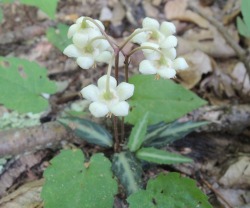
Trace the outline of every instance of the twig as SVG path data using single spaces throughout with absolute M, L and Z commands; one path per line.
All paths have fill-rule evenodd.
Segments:
M 244 64 L 247 70 L 249 77 L 250 75 L 250 64 L 248 58 L 247 60 L 246 52 L 234 39 L 228 32 L 224 26 L 215 19 L 214 18 L 207 15 L 203 12 L 202 11 L 197 9 L 195 5 L 192 4 L 194 3 L 190 3 L 189 6 L 190 10 L 191 9 L 207 20 L 213 25 L 214 25 L 221 34 L 225 39 L 227 42 L 233 49 L 236 53 L 239 58 Z
M 211 184 L 201 177 L 201 181 L 212 191 L 214 192 L 216 196 L 220 198 L 229 208 L 233 208 L 222 195 L 220 192 L 213 188 Z

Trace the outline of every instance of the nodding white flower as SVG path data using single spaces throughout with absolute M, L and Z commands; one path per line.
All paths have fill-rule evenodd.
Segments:
M 69 45 L 64 49 L 63 53 L 69 57 L 76 58 L 77 63 L 81 68 L 85 69 L 89 69 L 97 63 L 109 63 L 111 59 L 112 55 L 112 49 L 110 45 L 106 39 L 105 40 L 99 28 L 99 27 L 104 31 L 104 25 L 98 20 L 94 20 L 99 26 L 95 25 L 92 21 L 85 19 L 85 17 L 81 17 L 76 20 L 76 23 L 71 26 L 68 31 L 68 38 L 72 38 L 73 44 Z
M 167 44 L 165 43 L 170 41 L 166 40 L 166 39 L 177 31 L 174 24 L 170 22 L 165 21 L 160 24 L 157 20 L 152 18 L 147 17 L 143 19 L 142 25 L 142 30 L 146 30 L 144 31 L 139 33 L 133 37 L 132 42 L 136 43 L 141 44 L 145 42 L 154 42 L 158 44 L 161 44 L 163 40 L 164 42 L 163 46 Z M 136 29 L 135 32 L 137 32 L 141 30 L 141 29 Z
M 139 67 L 139 71 L 143 74 L 156 74 L 156 75 L 166 79 L 170 79 L 175 77 L 176 73 L 176 70 L 183 70 L 187 68 L 188 68 L 188 64 L 186 63 L 185 59 L 181 57 L 174 60 L 172 60 L 166 57 L 162 57 L 158 60 L 144 60 L 140 63 Z
M 109 76 L 105 75 L 98 79 L 97 86 L 96 86 L 92 84 L 85 87 L 81 90 L 81 93 L 84 98 L 92 102 L 89 107 L 90 113 L 96 117 L 100 117 L 109 116 L 112 114 L 116 116 L 124 116 L 128 115 L 129 111 L 129 104 L 124 100 L 126 100 L 132 96 L 134 92 L 134 85 L 132 84 L 126 83 L 124 82 L 120 83 L 117 87 L 117 82 L 115 78 L 111 76 L 109 78 L 109 82 L 106 81 L 108 77 Z M 107 82 L 110 85 L 108 86 L 107 87 Z M 108 91 L 106 90 L 109 89 Z
M 99 28 L 92 22 L 88 20 L 84 20 L 85 17 L 83 16 L 79 18 L 78 18 L 75 23 L 76 24 L 74 24 L 69 27 L 68 34 L 68 38 L 72 38 L 76 33 L 81 32 L 84 30 L 90 30 L 91 32 L 95 31 L 99 31 L 100 32 Z M 100 21 L 96 19 L 94 21 L 104 30 L 105 28 L 101 21 Z
M 91 43 L 84 46 L 86 47 L 82 48 L 78 48 L 76 45 L 72 44 L 68 46 L 64 49 L 63 53 L 69 57 L 77 58 L 76 59 L 77 63 L 81 68 L 86 69 L 90 69 L 96 62 L 107 63 L 111 60 L 112 54 L 107 47 L 107 45 L 106 40 L 100 40 L 99 45 L 96 45 L 96 47 L 92 44 Z M 106 47 L 106 50 L 103 49 L 105 49 Z

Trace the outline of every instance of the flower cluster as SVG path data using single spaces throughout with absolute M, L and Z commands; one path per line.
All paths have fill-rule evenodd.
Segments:
M 76 58 L 77 63 L 81 68 L 85 69 L 89 69 L 97 63 L 109 63 L 112 56 L 112 49 L 110 45 L 101 32 L 100 27 L 104 32 L 104 25 L 98 20 L 93 20 L 96 24 L 89 20 L 84 17 L 81 17 L 76 20 L 75 24 L 71 25 L 68 31 L 68 38 L 72 38 L 73 44 L 66 47 L 63 53 L 69 57 Z
M 175 47 L 177 46 L 177 38 L 173 34 L 177 31 L 173 23 L 164 21 L 160 25 L 157 20 L 147 17 L 142 21 L 143 28 L 135 30 L 135 35 L 132 40 L 132 42 L 140 44 L 143 52 L 146 59 L 141 62 L 139 66 L 139 71 L 143 74 L 155 74 L 164 78 L 174 78 L 176 74 L 176 70 L 185 70 L 188 66 L 184 58 L 176 58 L 176 51 Z
M 97 63 L 108 63 L 108 70 L 107 75 L 102 76 L 98 81 L 97 86 L 91 84 L 81 90 L 81 93 L 84 98 L 92 102 L 89 107 L 90 112 L 96 117 L 110 116 L 113 114 L 116 116 L 126 116 L 129 112 L 129 104 L 125 101 L 134 95 L 134 85 L 124 82 L 120 83 L 117 87 L 117 80 L 111 76 L 111 71 L 114 60 L 114 56 L 116 56 L 116 71 L 118 74 L 118 68 L 119 62 L 122 58 L 119 59 L 122 49 L 127 43 L 130 40 L 135 43 L 140 44 L 140 46 L 132 51 L 127 58 L 137 49 L 141 49 L 143 51 L 145 58 L 139 65 L 139 71 L 144 74 L 155 74 L 159 77 L 168 78 L 173 78 L 176 74 L 176 70 L 182 70 L 187 68 L 188 66 L 184 58 L 176 58 L 176 54 L 177 38 L 173 35 L 176 31 L 174 24 L 169 22 L 164 22 L 160 24 L 157 20 L 148 17 L 143 20 L 143 28 L 135 30 L 121 46 L 112 43 L 111 41 L 104 31 L 104 26 L 99 20 L 95 20 L 87 17 L 79 17 L 76 21 L 69 29 L 68 34 L 68 38 L 71 38 L 73 43 L 65 48 L 64 53 L 67 56 L 75 58 L 79 66 L 84 69 L 89 69 Z

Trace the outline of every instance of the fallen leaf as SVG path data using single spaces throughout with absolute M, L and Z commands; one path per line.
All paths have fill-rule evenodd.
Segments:
M 223 174 L 219 180 L 219 183 L 227 187 L 241 188 L 245 189 L 250 188 L 250 158 L 246 156 L 242 156 L 233 161 L 228 162 L 226 169 L 226 170 Z
M 203 18 L 199 15 L 192 11 L 187 9 L 188 4 L 188 0 L 172 0 L 174 1 L 169 1 L 166 3 L 164 8 L 165 16 L 168 20 L 179 20 L 192 22 L 203 28 L 207 28 L 209 26 L 209 22 Z M 208 7 L 205 12 L 210 14 L 208 15 L 212 15 L 212 13 Z
M 243 92 L 243 94 L 246 94 L 250 92 L 250 84 L 249 75 L 247 73 L 245 66 L 242 62 L 238 62 L 235 66 L 233 70 L 231 75 L 232 77 L 235 81 L 234 85 L 236 89 L 237 89 Z
M 179 78 L 180 76 L 182 85 L 189 89 L 193 88 L 196 84 L 200 82 L 202 75 L 212 71 L 212 65 L 209 56 L 201 51 L 194 51 L 183 56 L 186 60 L 189 66 L 190 67 L 186 70 L 183 70 L 178 72 L 178 76 Z

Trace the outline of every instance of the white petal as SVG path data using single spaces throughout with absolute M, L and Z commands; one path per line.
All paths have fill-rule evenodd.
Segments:
M 108 41 L 104 39 L 98 39 L 100 40 L 96 40 L 93 42 L 93 46 L 96 47 L 100 48 L 99 49 L 103 51 L 104 50 L 112 49 Z
M 145 28 L 146 28 L 158 30 L 160 26 L 159 22 L 156 20 L 152 18 L 146 17 L 145 19 L 144 17 L 142 24 L 144 29 Z
M 141 46 L 146 47 L 151 47 L 157 49 L 159 48 L 159 45 L 155 43 L 149 42 L 145 42 L 141 44 Z M 143 52 L 147 54 L 149 54 L 155 52 L 154 50 L 150 49 L 142 49 Z
M 105 104 L 98 102 L 94 102 L 90 104 L 89 109 L 92 115 L 94 115 L 96 117 L 104 117 L 109 112 L 108 108 Z
M 110 110 L 112 114 L 113 113 L 116 116 L 127 116 L 129 112 L 129 105 L 126 101 L 122 101 L 116 104 L 117 105 L 112 106 Z
M 98 80 L 97 84 L 99 89 L 106 89 L 106 85 L 107 75 L 103 75 L 105 76 L 100 77 Z M 115 78 L 111 76 L 110 76 L 109 80 L 110 88 L 111 88 L 115 89 L 117 85 L 117 82 Z
M 160 76 L 166 79 L 174 78 L 176 74 L 176 71 L 174 69 L 165 67 L 161 67 L 157 72 Z
M 89 85 L 83 88 L 80 92 L 82 94 L 83 98 L 87 99 L 88 100 L 94 102 L 92 101 L 97 101 L 100 95 L 100 91 L 99 91 L 98 87 L 92 84 L 90 85 Z
M 104 51 L 97 56 L 95 58 L 96 61 L 102 63 L 107 63 L 107 65 L 110 61 L 112 57 L 112 56 L 111 52 L 107 51 Z
M 174 60 L 176 57 L 177 53 L 175 48 L 172 48 L 168 49 L 162 49 L 162 51 L 164 54 L 165 55 L 171 60 Z
M 82 52 L 74 45 L 72 44 L 68 46 L 64 49 L 63 54 L 67 55 L 68 57 L 72 57 L 76 58 L 80 56 L 82 56 Z
M 176 33 L 176 28 L 174 24 L 170 22 L 165 21 L 161 23 L 160 30 L 165 36 L 168 36 L 173 34 Z
M 78 32 L 74 34 L 73 37 L 73 42 L 76 46 L 80 48 L 84 48 L 86 45 L 88 41 L 88 35 L 85 35 L 87 34 L 82 32 Z
M 117 87 L 117 93 L 119 97 L 120 102 L 121 101 L 124 101 L 131 97 L 133 95 L 134 91 L 134 86 L 135 85 L 131 84 L 125 82 L 120 83 Z
M 70 38 L 79 30 L 80 26 L 78 24 L 74 24 L 70 26 L 68 31 L 68 35 L 67 33 L 68 38 Z
M 81 56 L 83 57 L 78 57 L 77 60 L 77 64 L 83 69 L 87 69 L 91 68 L 94 64 L 94 59 L 91 57 L 85 56 Z
M 148 33 L 146 32 L 141 32 L 139 33 L 133 37 L 131 41 L 134 43 L 136 43 L 140 44 L 147 41 L 149 37 Z M 135 32 L 140 30 L 141 29 L 136 29 Z
M 160 43 L 160 45 L 162 48 L 169 49 L 177 46 L 177 42 L 178 42 L 177 38 L 175 36 L 171 35 L 172 36 L 168 36 L 164 41 Z
M 77 24 L 81 25 L 83 20 L 83 19 L 86 17 L 82 16 L 80 17 L 76 20 L 76 24 Z
M 92 22 L 88 20 L 87 21 L 87 25 L 88 23 L 89 27 L 96 29 L 94 30 L 99 30 L 99 28 Z M 96 19 L 92 21 L 94 21 L 103 29 L 101 30 L 105 30 L 105 28 L 102 22 Z
M 188 68 L 188 65 L 185 59 L 181 57 L 178 58 L 173 61 L 173 68 L 179 70 L 184 70 Z
M 156 74 L 156 72 L 157 72 L 155 67 L 152 63 L 151 61 L 147 60 L 143 60 L 139 65 L 139 71 L 143 74 Z

